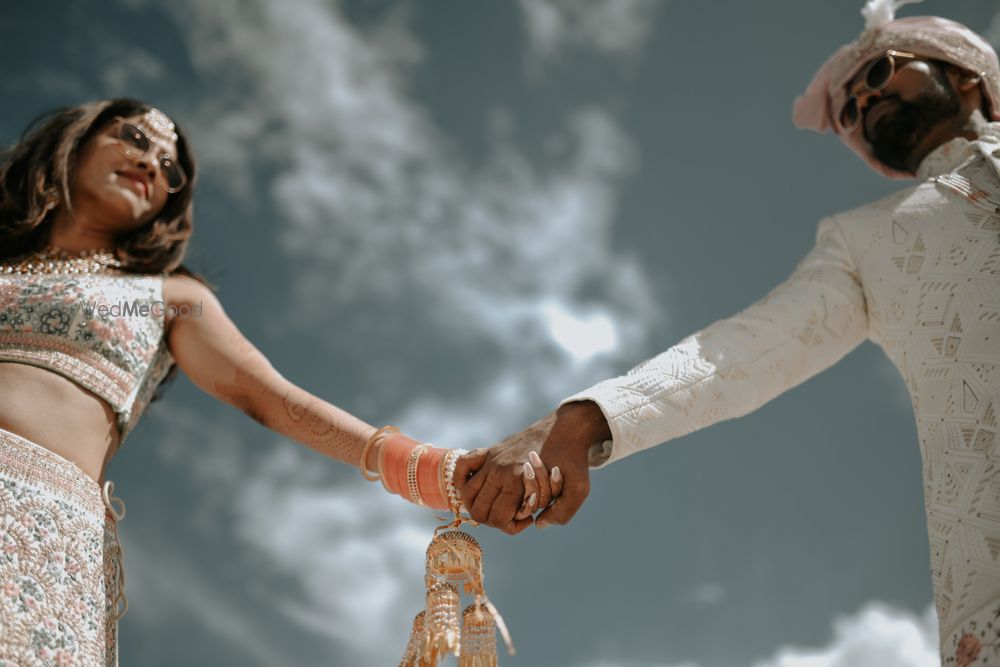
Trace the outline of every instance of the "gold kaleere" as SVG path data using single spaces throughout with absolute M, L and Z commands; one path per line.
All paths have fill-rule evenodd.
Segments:
M 486 595 L 483 582 L 484 578 L 483 549 L 474 538 L 460 528 L 467 522 L 476 527 L 476 522 L 463 514 L 464 509 L 453 481 L 456 460 L 463 450 L 451 450 L 446 457 L 441 474 L 441 487 L 446 493 L 454 518 L 447 524 L 437 528 L 426 552 L 425 584 L 427 588 L 425 610 L 415 617 L 404 657 L 400 667 L 435 667 L 449 654 L 459 657 L 459 667 L 498 667 L 496 632 L 500 633 L 511 656 L 515 655 L 515 650 L 504 620 Z M 461 596 L 458 588 L 475 599 L 461 615 Z
M 403 659 L 400 664 L 400 667 L 424 667 L 424 662 L 420 660 L 420 656 L 425 629 L 424 618 L 426 613 L 423 610 L 416 614 L 413 620 L 412 628 Z
M 498 667 L 498 661 L 496 649 L 496 626 L 492 616 L 483 604 L 479 600 L 465 608 L 463 615 L 462 644 L 462 653 L 459 659 L 459 667 Z
M 459 667 L 498 667 L 495 634 L 499 631 L 507 646 L 509 655 L 516 654 L 504 620 L 485 594 L 483 583 L 483 557 L 481 545 L 470 535 L 456 528 L 467 520 L 459 516 L 450 524 L 439 527 L 426 552 L 426 609 L 415 618 L 401 667 L 436 667 L 449 654 L 459 657 Z M 468 606 L 459 621 L 460 601 L 459 585 L 468 594 L 474 596 L 474 603 Z
M 460 595 L 454 586 L 444 582 L 434 584 L 427 589 L 427 604 L 424 620 L 425 628 L 421 656 L 422 666 L 435 667 L 448 653 L 459 657 L 461 649 L 461 630 L 459 618 L 460 608 Z
M 482 588 L 482 548 L 472 536 L 462 530 L 448 530 L 435 536 L 426 550 L 426 576 L 428 585 L 439 582 L 445 582 L 463 586 L 466 595 Z

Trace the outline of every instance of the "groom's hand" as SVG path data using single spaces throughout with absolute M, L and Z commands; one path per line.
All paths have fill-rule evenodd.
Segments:
M 610 438 L 610 430 L 600 408 L 590 401 L 568 403 L 530 427 L 485 450 L 475 450 L 459 460 L 454 477 L 464 504 L 474 519 L 515 535 L 533 522 L 530 517 L 517 519 L 524 495 L 523 469 L 531 451 L 538 452 L 545 468 L 551 471 L 558 466 L 560 475 L 552 480 L 544 475 L 537 475 L 538 497 L 535 507 L 545 508 L 538 518 L 539 527 L 568 523 L 585 501 L 590 489 L 587 453 L 591 445 Z M 561 481 L 561 492 L 553 500 L 551 486 L 559 487 Z
M 477 449 L 459 458 L 453 478 L 464 505 L 473 519 L 481 523 L 493 526 L 509 534 L 516 534 L 532 524 L 533 518 L 529 516 L 519 519 L 515 516 L 522 505 L 525 488 L 523 476 L 524 462 L 529 461 L 531 451 L 539 452 L 556 419 L 556 414 L 552 413 L 520 432 L 516 433 L 487 449 Z M 550 502 L 551 492 L 547 476 L 540 475 L 537 504 Z
M 600 408 L 593 401 L 566 403 L 557 410 L 555 422 L 546 439 L 541 454 L 542 461 L 549 470 L 558 467 L 562 483 L 561 493 L 536 518 L 536 524 L 541 530 L 553 524 L 566 525 L 578 511 L 588 496 L 590 488 L 588 452 L 591 446 L 611 438 L 610 428 Z

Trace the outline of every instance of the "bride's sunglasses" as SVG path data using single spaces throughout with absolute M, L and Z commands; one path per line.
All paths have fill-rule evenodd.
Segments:
M 131 159 L 135 159 L 146 155 L 151 148 L 159 149 L 149 138 L 144 130 L 137 125 L 121 117 L 117 117 L 118 124 L 114 129 L 113 135 L 118 142 L 122 153 Z M 188 180 L 183 169 L 173 156 L 161 151 L 157 156 L 162 176 L 168 193 L 175 193 L 183 189 Z
M 861 80 L 857 83 L 842 107 L 839 117 L 840 124 L 844 131 L 851 132 L 859 126 L 861 121 L 861 114 L 858 93 L 865 90 L 875 92 L 886 88 L 895 76 L 898 60 L 916 60 L 921 58 L 914 54 L 895 50 L 888 50 L 885 54 L 874 60 L 868 65 Z

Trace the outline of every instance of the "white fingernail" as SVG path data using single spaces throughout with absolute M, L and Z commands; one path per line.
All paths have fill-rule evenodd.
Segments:
M 551 480 L 553 483 L 557 483 L 561 482 L 561 472 L 558 466 L 552 468 L 551 473 Z
M 535 473 L 533 467 L 527 462 L 523 462 L 523 472 L 524 476 L 528 479 L 535 479 Z
M 542 467 L 543 463 L 536 451 L 531 451 L 529 454 L 529 459 L 532 465 L 536 467 Z
M 534 507 L 536 502 L 537 497 L 537 493 L 532 493 L 529 497 L 527 502 L 529 507 Z

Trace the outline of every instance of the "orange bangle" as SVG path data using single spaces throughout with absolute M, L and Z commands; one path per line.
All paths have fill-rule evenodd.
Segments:
M 400 455 L 394 459 L 395 465 L 393 469 L 394 475 L 394 485 L 396 494 L 402 496 L 407 493 L 406 472 L 410 457 L 419 444 L 410 442 L 397 440 L 397 446 L 395 450 Z
M 417 479 L 419 491 L 423 504 L 433 509 L 448 510 L 448 504 L 440 491 L 440 471 L 447 449 L 436 447 L 431 447 L 420 456 L 417 472 Z
M 441 470 L 448 450 L 423 444 L 396 431 L 385 433 L 379 451 L 379 473 L 383 484 L 387 491 L 400 496 L 415 504 L 426 506 L 433 509 L 448 510 L 450 505 L 441 490 Z
M 413 449 L 420 443 L 400 433 L 393 433 L 383 441 L 381 449 L 381 468 L 380 473 L 386 490 L 394 494 L 408 497 L 408 493 L 404 495 L 404 489 L 406 489 L 406 472 L 409 456 Z

